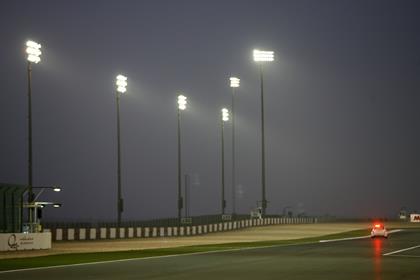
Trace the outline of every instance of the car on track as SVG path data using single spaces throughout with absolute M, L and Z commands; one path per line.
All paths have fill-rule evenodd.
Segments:
M 374 223 L 373 227 L 371 231 L 371 238 L 378 237 L 382 237 L 387 238 L 388 236 L 388 232 L 383 223 Z

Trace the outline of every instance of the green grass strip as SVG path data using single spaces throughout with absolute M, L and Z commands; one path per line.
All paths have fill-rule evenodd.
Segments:
M 51 255 L 47 256 L 6 259 L 0 260 L 0 271 L 45 267 L 98 262 L 111 261 L 137 258 L 139 259 L 143 258 L 186 254 L 236 249 L 283 245 L 307 243 L 321 240 L 345 238 L 352 237 L 365 236 L 369 234 L 369 230 L 357 230 L 347 232 L 316 237 L 287 240 L 248 242 L 241 242 L 217 244 L 185 246 L 179 247 L 167 248 L 136 250 L 106 252 L 84 253 L 75 253 Z

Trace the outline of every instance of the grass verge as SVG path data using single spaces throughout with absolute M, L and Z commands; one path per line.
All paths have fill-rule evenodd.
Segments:
M 244 242 L 217 244 L 187 246 L 171 248 L 136 250 L 108 252 L 84 253 L 74 253 L 53 255 L 37 257 L 6 259 L 1 260 L 0 265 L 0 271 L 45 267 L 98 262 L 111 261 L 118 260 L 165 256 L 218 251 L 234 249 L 263 247 L 268 246 L 277 246 L 295 244 L 302 244 L 322 240 L 343 238 L 365 236 L 369 234 L 369 230 L 358 230 L 316 237 L 299 239 L 255 242 Z

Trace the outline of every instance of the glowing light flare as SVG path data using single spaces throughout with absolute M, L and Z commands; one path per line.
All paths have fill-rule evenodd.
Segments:
M 28 53 L 27 60 L 30 62 L 36 63 L 40 62 L 40 55 L 43 53 L 40 51 L 41 45 L 33 41 L 27 41 L 26 44 L 27 47 L 26 50 L 27 55 Z
M 236 77 L 230 77 L 230 87 L 237 88 L 235 87 L 239 87 L 240 83 L 240 79 Z
M 32 48 L 36 49 L 40 49 L 41 47 L 41 45 L 33 41 L 29 40 L 26 42 L 26 46 Z
M 181 94 L 181 95 L 178 96 L 178 102 L 177 100 L 178 106 L 178 107 L 180 110 L 184 110 L 186 109 L 187 101 L 187 97 L 185 97 L 185 96 Z
M 222 111 L 222 120 L 226 122 L 227 121 L 229 121 L 229 113 L 228 109 L 224 108 L 220 111 Z
M 253 51 L 253 55 L 254 61 L 259 62 L 269 62 L 274 61 L 274 52 L 272 51 L 262 51 L 255 49 Z
M 374 224 L 374 228 L 380 229 L 383 228 L 383 225 L 379 223 L 375 223 L 377 224 Z
M 116 78 L 117 91 L 121 93 L 122 93 L 126 92 L 127 82 L 127 77 L 120 74 Z

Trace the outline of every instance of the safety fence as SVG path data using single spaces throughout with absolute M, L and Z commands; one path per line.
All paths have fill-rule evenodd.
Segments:
M 271 225 L 290 224 L 309 224 L 318 222 L 318 218 L 308 217 L 303 217 L 287 218 L 283 217 L 281 218 L 247 219 L 214 223 L 196 225 L 158 226 L 160 227 L 150 226 L 132 226 L 116 227 L 112 226 L 108 227 L 56 227 L 44 228 L 44 231 L 51 231 L 53 241 L 97 240 L 114 239 L 139 238 L 166 237 L 178 237 L 199 235 L 220 232 L 236 230 L 252 227 Z

